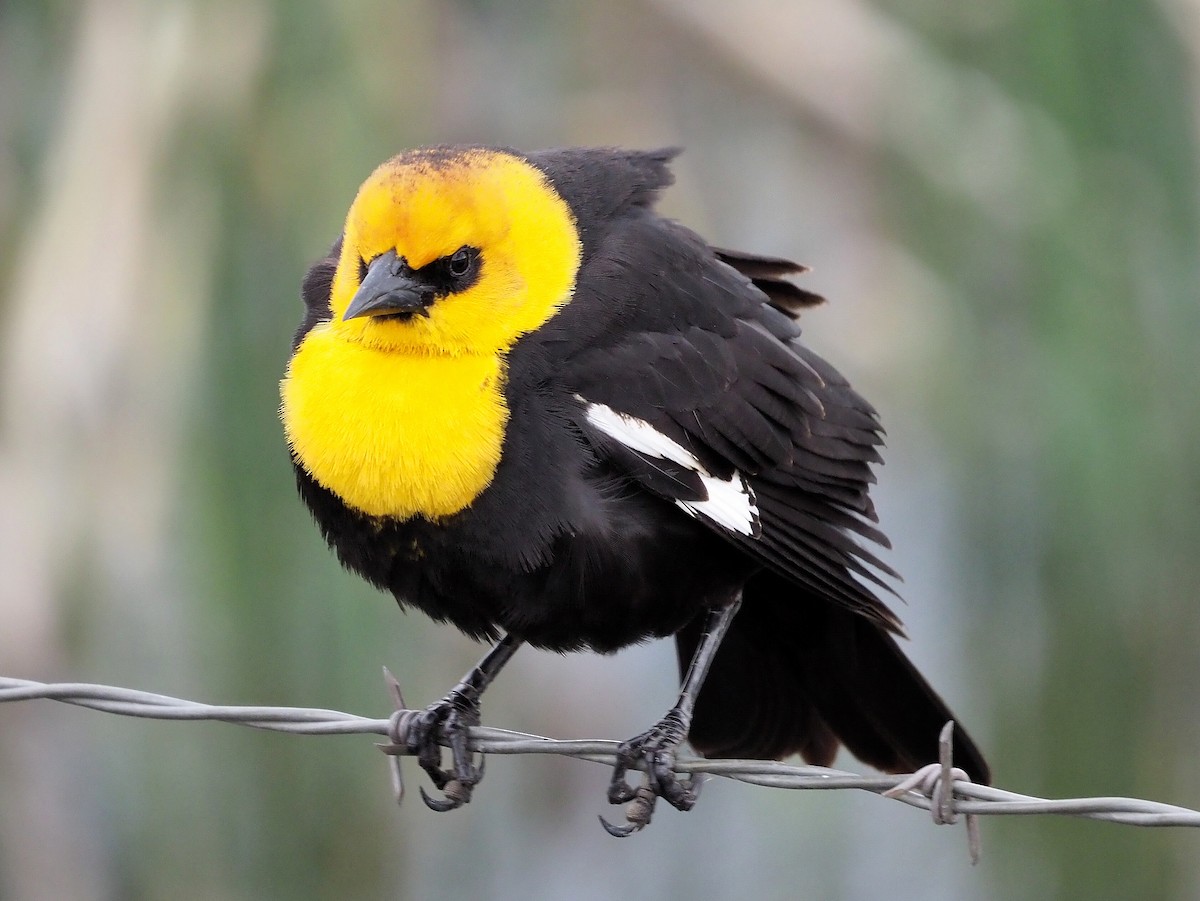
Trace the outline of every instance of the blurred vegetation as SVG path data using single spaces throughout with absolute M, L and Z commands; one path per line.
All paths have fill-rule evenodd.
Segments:
M 834 301 L 805 319 L 810 339 L 881 408 L 890 438 L 879 503 L 905 583 L 913 655 L 987 746 L 1001 786 L 1057 796 L 1125 794 L 1200 806 L 1200 658 L 1200 392 L 1194 372 L 1200 326 L 1200 200 L 1196 150 L 1200 19 L 1187 1 L 950 4 L 942 0 L 746 0 L 735 15 L 717 0 L 382 2 L 9 0 L 0 7 L 0 671 L 3 675 L 122 684 L 210 701 L 325 706 L 373 714 L 387 709 L 378 665 L 392 666 L 414 704 L 439 696 L 480 651 L 464 638 L 411 616 L 337 569 L 295 497 L 275 411 L 304 269 L 334 238 L 357 184 L 379 161 L 407 146 L 430 143 L 686 145 L 666 208 L 721 244 L 797 256 L 818 268 L 808 283 Z M 985 822 L 985 864 L 970 870 L 960 836 L 874 798 L 793 795 L 715 784 L 687 817 L 664 812 L 647 833 L 620 844 L 599 831 L 605 773 L 564 761 L 494 760 L 472 807 L 446 816 L 390 803 L 383 763 L 365 740 L 276 737 L 215 726 L 142 724 L 43 704 L 0 709 L 0 899 L 726 896 L 844 898 L 1194 898 L 1200 891 L 1194 835 L 1040 819 Z M 623 737 L 642 729 L 673 694 L 672 650 L 663 643 L 606 659 L 522 654 L 487 701 L 493 724 L 559 735 Z

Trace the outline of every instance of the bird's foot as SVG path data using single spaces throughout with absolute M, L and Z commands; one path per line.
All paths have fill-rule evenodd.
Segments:
M 458 808 L 470 801 L 473 788 L 484 776 L 484 763 L 482 757 L 477 767 L 469 743 L 469 729 L 480 724 L 480 709 L 478 699 L 453 691 L 444 698 L 429 707 L 412 721 L 406 737 L 407 751 L 417 757 L 419 763 L 443 795 L 440 799 L 431 797 L 423 788 L 419 791 L 427 806 L 436 811 L 446 811 Z M 448 745 L 451 756 L 451 765 L 449 769 L 442 768 L 442 744 Z
M 608 790 L 608 801 L 613 804 L 629 803 L 626 813 L 626 825 L 616 827 L 601 817 L 602 826 L 614 837 L 624 837 L 639 831 L 649 824 L 657 799 L 661 797 L 678 810 L 691 810 L 699 796 L 703 777 L 693 776 L 681 781 L 674 770 L 678 748 L 686 738 L 688 727 L 678 710 L 673 709 L 657 724 L 649 730 L 621 744 L 617 750 L 617 760 Z M 635 788 L 626 782 L 626 773 L 631 769 L 640 769 L 643 774 L 640 785 Z

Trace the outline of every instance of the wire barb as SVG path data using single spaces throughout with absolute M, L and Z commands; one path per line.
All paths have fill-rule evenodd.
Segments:
M 383 666 L 383 676 L 395 709 L 388 721 L 388 732 L 389 742 L 377 743 L 377 747 L 387 756 L 391 778 L 393 793 L 397 805 L 402 804 L 405 794 L 405 788 L 399 756 L 407 747 L 406 738 L 409 718 L 415 712 L 407 709 L 399 682 L 388 668 Z
M 939 736 L 939 763 L 926 765 L 907 777 L 894 787 L 882 793 L 882 797 L 899 798 L 907 792 L 914 792 L 929 800 L 929 808 L 935 825 L 954 825 L 958 820 L 955 792 L 955 782 L 971 782 L 970 776 L 963 769 L 953 766 L 953 737 L 954 721 L 946 722 Z M 972 865 L 978 864 L 981 857 L 981 838 L 978 825 L 977 814 L 969 813 L 965 817 L 968 842 L 968 852 Z
M 1152 801 L 1118 797 L 1103 797 L 1048 800 L 972 783 L 950 764 L 949 735 L 944 731 L 943 761 L 933 766 L 937 779 L 926 789 L 924 770 L 908 776 L 867 776 L 829 768 L 758 760 L 716 760 L 679 756 L 674 769 L 679 776 L 709 774 L 766 787 L 800 790 L 864 790 L 930 811 L 936 822 L 952 822 L 956 815 L 965 815 L 973 859 L 978 856 L 978 831 L 974 818 L 984 815 L 1064 815 L 1146 827 L 1200 827 L 1200 811 Z M 423 712 L 406 709 L 398 683 L 389 673 L 385 676 L 396 711 L 387 719 L 375 719 L 327 709 L 286 707 L 241 707 L 209 705 L 136 690 L 84 683 L 51 684 L 0 676 L 0 703 L 47 699 L 119 715 L 170 720 L 218 721 L 271 731 L 313 735 L 370 734 L 386 739 L 380 746 L 392 763 L 393 788 L 398 801 L 404 796 L 398 757 L 409 754 L 404 739 L 408 721 Z M 603 740 L 557 740 L 479 725 L 469 729 L 470 747 L 479 754 L 557 754 L 613 767 L 619 742 Z

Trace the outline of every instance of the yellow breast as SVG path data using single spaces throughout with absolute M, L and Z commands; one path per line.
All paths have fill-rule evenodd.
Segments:
M 327 322 L 312 328 L 294 355 L 281 385 L 283 422 L 289 443 L 308 474 L 351 507 L 373 516 L 442 518 L 468 506 L 492 482 L 499 460 L 509 413 L 502 394 L 503 360 L 498 354 L 447 356 L 387 352 L 340 338 Z

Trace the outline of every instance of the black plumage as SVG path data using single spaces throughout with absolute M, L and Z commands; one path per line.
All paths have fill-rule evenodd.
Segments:
M 465 509 L 446 518 L 381 519 L 354 511 L 295 462 L 300 492 L 343 563 L 398 599 L 481 640 L 506 634 L 541 648 L 608 652 L 648 638 L 675 635 L 683 670 L 699 645 L 706 612 L 742 598 L 697 699 L 689 740 L 709 755 L 775 758 L 798 752 L 811 762 L 829 764 L 839 744 L 875 767 L 899 773 L 936 760 L 939 728 L 953 716 L 896 645 L 899 621 L 874 592 L 892 572 L 861 540 L 886 546 L 868 492 L 882 437 L 876 412 L 834 368 L 800 343 L 795 315 L 822 299 L 790 281 L 805 268 L 786 260 L 714 248 L 691 231 L 652 210 L 656 194 L 670 183 L 671 150 L 643 153 L 596 149 L 537 152 L 522 157 L 542 172 L 573 212 L 583 250 L 573 296 L 552 318 L 508 348 L 504 396 L 509 412 L 500 461 L 490 485 Z M 305 318 L 296 339 L 330 316 L 330 290 L 341 243 L 304 279 Z M 749 509 L 745 523 L 732 528 L 697 510 L 718 480 Z M 683 452 L 657 455 L 620 438 L 598 418 L 598 409 L 661 437 Z M 981 782 L 989 771 L 975 744 L 960 730 L 956 739 L 957 763 Z

